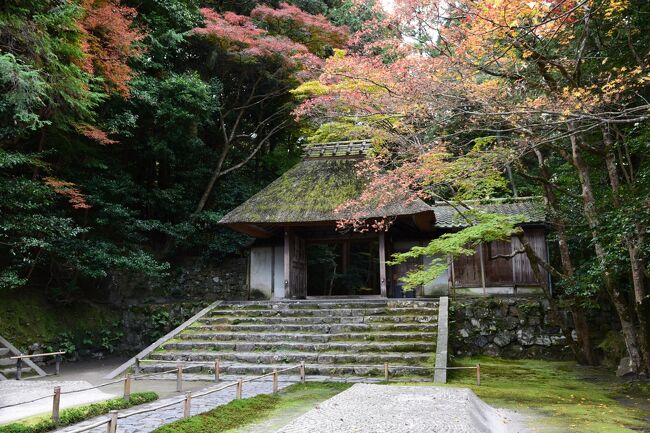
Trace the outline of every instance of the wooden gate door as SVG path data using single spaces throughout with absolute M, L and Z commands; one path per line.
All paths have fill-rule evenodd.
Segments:
M 306 242 L 304 238 L 294 235 L 292 241 L 291 279 L 292 293 L 293 297 L 300 299 L 304 299 L 307 294 L 307 267 L 306 246 Z
M 305 239 L 290 232 L 285 232 L 285 281 L 286 285 L 285 296 L 294 299 L 304 299 L 307 295 L 307 264 L 306 243 Z

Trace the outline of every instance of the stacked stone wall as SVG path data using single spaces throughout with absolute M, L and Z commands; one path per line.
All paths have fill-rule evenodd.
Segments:
M 460 298 L 450 304 L 450 353 L 456 356 L 469 356 L 484 355 L 514 358 L 567 359 L 572 356 L 560 327 L 552 321 L 547 300 L 538 298 L 514 297 Z M 595 344 L 602 340 L 609 330 L 614 330 L 617 322 L 611 309 L 606 308 L 589 312 L 590 331 Z M 564 324 L 570 328 L 574 337 L 573 325 L 569 313 L 562 317 Z

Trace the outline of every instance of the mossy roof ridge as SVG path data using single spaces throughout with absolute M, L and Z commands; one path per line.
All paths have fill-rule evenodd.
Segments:
M 536 196 L 530 197 L 508 198 L 496 198 L 484 200 L 467 200 L 462 203 L 470 208 L 492 213 L 496 213 L 504 215 L 518 215 L 524 218 L 523 223 L 534 224 L 543 224 L 546 220 L 545 204 L 542 197 Z M 468 224 L 459 216 L 457 209 L 450 205 L 445 203 L 437 203 L 431 206 L 436 216 L 436 221 L 435 226 L 439 228 L 459 228 L 464 227 Z M 464 208 L 460 205 L 458 205 L 459 210 Z
M 226 215 L 219 223 L 226 224 L 249 223 L 281 223 L 334 221 L 347 217 L 336 210 L 342 204 L 359 197 L 364 187 L 364 181 L 357 176 L 355 166 L 360 160 L 356 158 L 319 158 L 303 160 L 255 195 Z M 432 210 L 427 204 L 420 200 L 395 200 L 380 207 L 371 207 L 361 212 L 363 218 L 372 218 L 415 214 Z

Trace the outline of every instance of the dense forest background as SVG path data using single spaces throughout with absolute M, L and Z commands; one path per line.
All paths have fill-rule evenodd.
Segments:
M 288 91 L 305 75 L 314 73 L 321 59 L 331 54 L 333 46 L 344 44 L 345 31 L 312 14 L 329 14 L 335 24 L 345 24 L 345 14 L 337 14 L 339 4 L 316 1 L 295 2 L 302 10 L 287 4 L 253 2 L 167 1 L 9 1 L 0 12 L 0 77 L 3 95 L 0 107 L 1 223 L 0 289 L 4 292 L 26 286 L 43 288 L 54 300 L 65 301 L 83 295 L 84 290 L 100 285 L 110 272 L 118 269 L 162 277 L 169 269 L 169 261 L 182 254 L 205 254 L 217 258 L 237 250 L 243 239 L 214 224 L 228 211 L 289 167 L 299 154 L 299 128 L 291 116 L 292 99 Z
M 11 0 L 0 5 L 0 293 L 4 300 L 0 326 L 5 333 L 38 329 L 15 339 L 67 345 L 119 340 L 119 316 L 102 308 L 111 297 L 106 293 L 112 274 L 148 280 L 153 288 L 171 278 L 176 263 L 188 256 L 217 262 L 237 251 L 248 239 L 215 224 L 226 213 L 298 161 L 302 132 L 290 111 L 298 104 L 289 91 L 306 80 L 317 77 L 323 60 L 346 43 L 349 28 L 361 17 L 349 13 L 352 2 L 309 0 L 291 2 L 160 0 L 130 1 L 123 0 L 37 1 Z M 63 330 L 68 326 L 79 331 L 73 336 Z
M 357 0 L 235 1 L 153 0 L 8 0 L 0 8 L 0 294 L 14 310 L 30 296 L 40 296 L 48 305 L 97 304 L 106 299 L 107 283 L 116 272 L 163 283 L 186 256 L 203 257 L 216 262 L 238 251 L 248 240 L 216 225 L 222 216 L 295 163 L 305 142 L 373 137 L 376 155 L 359 170 L 369 181 L 369 191 L 384 198 L 407 190 L 430 202 L 530 195 L 543 196 L 547 206 L 552 251 L 550 263 L 538 262 L 521 238 L 522 252 L 554 277 L 554 292 L 543 287 L 555 313 L 571 315 L 579 337 L 571 349 L 582 363 L 598 363 L 589 334 L 588 312 L 609 304 L 615 309 L 621 331 L 607 343 L 629 357 L 633 370 L 650 372 L 650 315 L 647 231 L 650 224 L 648 151 L 650 104 L 650 7 L 647 2 L 618 0 L 531 2 L 398 0 L 384 3 Z M 406 256 L 468 254 L 467 246 L 517 236 L 516 220 L 470 213 L 471 229 Z M 364 222 L 354 220 L 355 203 L 346 204 L 353 217 L 340 225 L 363 230 Z M 411 275 L 413 284 L 433 276 L 434 270 Z

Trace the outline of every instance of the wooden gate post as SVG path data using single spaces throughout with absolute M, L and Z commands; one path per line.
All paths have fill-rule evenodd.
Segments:
M 379 231 L 379 257 L 380 279 L 380 296 L 385 298 L 387 295 L 387 287 L 386 258 L 385 231 Z
M 303 384 L 305 381 L 305 361 L 301 361 L 300 366 L 300 379 Z
M 116 433 L 117 429 L 118 415 L 118 411 L 116 410 L 111 410 L 109 413 L 109 421 L 107 425 L 107 433 Z
M 190 417 L 191 413 L 191 393 L 192 392 L 188 391 L 185 396 L 183 417 L 186 418 Z
M 272 379 L 273 377 L 273 392 L 274 394 L 278 392 L 278 370 L 276 369 L 274 369 Z
M 22 372 L 22 365 L 23 363 L 22 358 L 18 358 L 16 362 L 16 372 L 15 376 L 16 380 L 21 380 Z
M 55 388 L 54 386 L 53 402 L 52 411 L 52 420 L 55 424 L 59 422 L 60 418 L 60 404 L 61 388 L 60 386 L 56 386 Z
M 389 380 L 389 369 L 387 361 L 385 364 L 384 362 L 384 377 L 386 382 L 390 381 Z
M 123 398 L 127 401 L 131 400 L 130 399 L 131 387 L 131 383 L 132 377 L 131 379 L 131 374 L 127 373 L 125 377 L 124 384 Z
M 476 376 L 477 386 L 479 386 L 481 385 L 480 368 L 480 364 L 477 364 L 476 367 Z
M 220 359 L 218 356 L 215 360 L 214 366 L 214 370 L 215 382 L 219 382 L 220 380 Z
M 243 383 L 242 379 L 239 379 L 236 386 L 236 399 L 241 399 L 242 397 L 242 393 Z
M 176 388 L 177 392 L 181 392 L 183 387 L 183 369 L 182 365 L 178 365 L 177 372 L 177 384 Z

